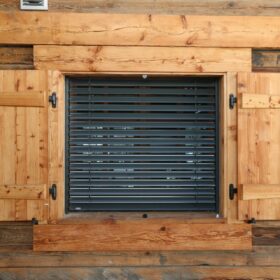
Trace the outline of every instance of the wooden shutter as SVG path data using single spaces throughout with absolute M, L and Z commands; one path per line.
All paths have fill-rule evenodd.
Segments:
M 239 201 L 238 205 L 239 219 L 244 220 L 254 218 L 257 220 L 273 220 L 280 219 L 280 74 L 274 73 L 239 73 L 238 76 L 238 171 L 238 183 Z
M 48 73 L 45 71 L 23 70 L 6 70 L 0 72 L 0 221 L 31 220 L 33 217 L 40 221 L 48 219 L 49 212 L 48 175 L 48 77 Z

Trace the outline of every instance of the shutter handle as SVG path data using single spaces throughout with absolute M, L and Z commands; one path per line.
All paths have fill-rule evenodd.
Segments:
M 237 98 L 238 97 L 234 96 L 234 94 L 230 94 L 229 99 L 229 107 L 230 109 L 234 109 L 234 106 L 237 102 Z
M 229 196 L 230 200 L 233 200 L 234 199 L 234 195 L 237 194 L 238 190 L 239 189 L 235 188 L 233 184 L 230 184 L 229 187 Z
M 56 201 L 57 195 L 57 188 L 56 184 L 52 184 L 51 188 L 49 188 L 49 193 L 54 201 L 55 199 Z
M 52 95 L 49 96 L 49 101 L 52 105 L 52 108 L 56 108 L 57 102 L 57 97 L 55 92 L 53 92 Z

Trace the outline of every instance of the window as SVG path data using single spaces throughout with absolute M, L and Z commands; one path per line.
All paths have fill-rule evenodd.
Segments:
M 154 77 L 72 77 L 67 79 L 66 110 L 66 199 L 68 211 L 209 211 L 218 212 L 218 188 L 219 184 L 218 145 L 219 134 L 218 127 L 218 94 L 219 82 L 218 78 Z

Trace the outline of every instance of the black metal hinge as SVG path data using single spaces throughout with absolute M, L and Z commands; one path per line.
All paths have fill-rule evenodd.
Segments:
M 57 104 L 57 97 L 55 92 L 53 92 L 52 95 L 49 96 L 49 101 L 52 105 L 52 108 L 56 108 Z
M 256 222 L 255 218 L 252 218 L 246 222 L 249 224 L 256 224 Z
M 49 192 L 53 200 L 56 200 L 57 196 L 57 188 L 56 184 L 52 184 L 51 188 L 49 188 Z
M 230 184 L 229 187 L 229 196 L 230 200 L 233 200 L 234 199 L 234 195 L 237 194 L 238 190 L 239 189 L 235 188 L 233 184 Z
M 38 221 L 34 216 L 31 221 L 32 225 L 38 225 Z
M 234 106 L 237 102 L 237 98 L 238 97 L 234 96 L 234 94 L 230 94 L 229 99 L 229 107 L 230 109 L 234 109 Z

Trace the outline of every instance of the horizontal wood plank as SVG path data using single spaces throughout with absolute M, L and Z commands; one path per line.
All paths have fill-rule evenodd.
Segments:
M 203 72 L 212 73 L 231 71 L 250 71 L 251 67 L 251 49 L 201 48 L 184 48 L 178 47 L 174 48 L 164 47 L 121 47 L 107 46 L 103 47 L 99 46 L 88 47 L 82 46 L 34 46 L 34 60 L 36 69 L 57 69 L 63 71 L 81 71 L 102 72 L 106 71 L 113 72 L 126 72 L 124 71 L 137 72 L 141 71 L 148 72 L 185 72 L 199 73 Z
M 264 108 L 270 109 L 274 109 L 272 108 L 279 109 L 280 107 L 280 95 L 276 95 L 256 94 L 249 94 L 245 93 L 247 94 L 242 94 L 242 96 L 241 107 L 247 109 L 251 108 L 253 109 L 258 108 L 262 109 L 260 108 L 266 109 Z
M 250 17 L 246 16 L 242 17 L 234 16 L 230 17 L 224 16 L 167 15 L 135 14 L 109 14 L 95 14 L 85 13 L 82 15 L 78 13 L 74 13 L 6 12 L 0 12 L 0 44 L 54 44 L 77 45 L 130 45 L 163 46 L 192 46 L 215 47 L 243 47 L 266 48 L 277 48 L 280 44 L 280 17 Z
M 230 224 L 187 224 L 178 220 L 174 220 L 170 222 L 149 220 L 143 221 L 96 222 L 95 224 L 74 225 L 40 225 L 34 226 L 33 250 L 38 251 L 134 251 L 185 250 L 248 250 L 252 249 L 252 242 L 251 229 L 250 225 L 244 224 L 228 225 Z
M 0 188 L 0 199 L 28 199 L 32 200 L 33 199 L 46 199 L 46 185 L 42 184 L 43 185 L 1 185 Z
M 13 91 L 15 92 L 1 92 L 0 95 L 0 106 L 24 107 L 44 107 L 46 104 L 46 92 L 44 91 L 33 91 L 19 92 Z
M 243 200 L 266 199 L 273 198 L 280 198 L 280 185 L 276 185 L 254 184 L 244 184 L 242 185 L 241 186 L 241 197 L 239 197 Z M 280 199 L 279 202 L 280 204 Z
M 253 71 L 262 72 L 280 72 L 280 50 L 278 49 L 274 50 L 253 50 L 252 54 L 253 66 Z
M 155 1 L 149 0 L 88 0 L 81 1 L 77 0 L 53 0 L 49 2 L 49 11 L 64 12 L 85 12 L 120 13 L 157 13 L 181 14 L 212 15 L 254 15 L 259 16 L 263 15 L 270 16 L 279 16 L 280 0 L 202 0 L 198 1 L 188 0 L 159 0 Z M 19 10 L 19 4 L 18 0 L 0 0 L 0 10 L 13 11 Z
M 0 279 L 19 279 L 23 280 L 34 279 L 96 279 L 112 279 L 116 280 L 131 279 L 135 279 L 156 280 L 160 279 L 169 280 L 194 280 L 192 279 L 199 280 L 214 279 L 231 280 L 235 279 L 242 280 L 267 279 L 279 279 L 280 275 L 280 267 L 276 266 L 256 267 L 257 266 L 247 267 L 242 267 L 214 266 L 210 267 L 204 266 L 190 266 L 168 267 L 118 267 L 114 268 L 106 266 L 108 267 L 91 267 L 51 268 L 0 268 Z

